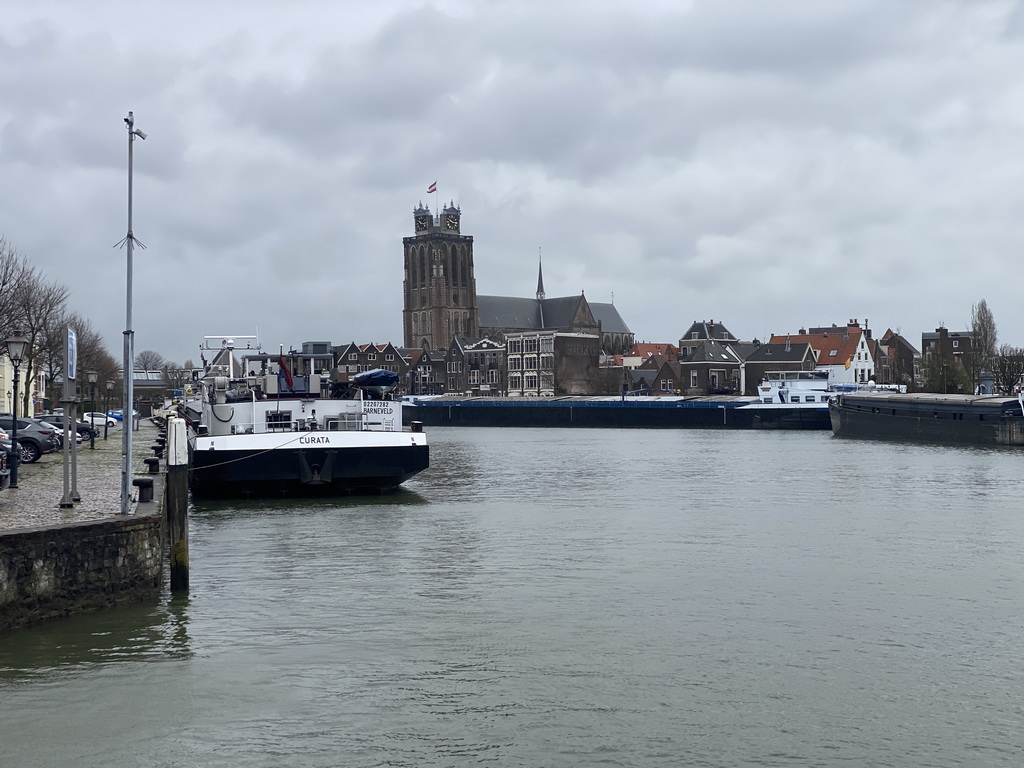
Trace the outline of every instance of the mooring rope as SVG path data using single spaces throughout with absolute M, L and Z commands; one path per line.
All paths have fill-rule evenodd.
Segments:
M 282 444 L 269 448 L 265 450 L 235 459 L 213 464 L 205 465 L 199 469 L 203 470 L 220 467 L 256 458 L 272 451 L 277 450 L 295 442 L 306 434 L 301 432 L 298 436 Z M 189 466 L 189 472 L 195 471 L 195 467 Z

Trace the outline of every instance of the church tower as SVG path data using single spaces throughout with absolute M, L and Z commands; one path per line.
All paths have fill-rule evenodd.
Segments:
M 421 202 L 413 211 L 415 235 L 403 238 L 404 258 L 404 299 L 403 324 L 404 346 L 446 350 L 453 336 L 474 338 L 479 336 L 479 320 L 473 258 L 473 237 L 461 234 L 461 210 L 451 201 L 436 218 Z

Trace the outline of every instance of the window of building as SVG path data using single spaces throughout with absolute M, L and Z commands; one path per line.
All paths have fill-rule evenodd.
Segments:
M 378 356 L 374 353 L 368 353 L 367 356 L 367 360 L 370 361 L 375 361 L 377 357 Z
M 553 345 L 554 341 L 553 337 L 545 337 L 540 339 L 540 352 L 553 352 Z
M 394 359 L 394 354 L 390 353 L 386 354 L 384 359 L 387 361 L 393 361 Z
M 348 356 L 348 360 L 351 361 L 355 361 L 358 359 L 358 355 L 355 353 L 350 353 Z
M 953 340 L 952 343 L 953 348 L 957 348 L 958 346 L 958 340 Z
M 672 391 L 674 386 L 674 382 L 672 378 L 667 378 L 662 380 L 661 385 L 661 389 L 664 391 Z
M 538 351 L 539 341 L 537 337 L 529 337 L 524 340 L 524 352 L 531 352 L 535 353 Z
M 524 370 L 537 370 L 537 357 L 534 353 L 530 355 L 525 355 L 523 365 Z
M 699 339 L 699 332 L 695 331 L 691 333 L 691 339 L 695 340 Z
M 542 370 L 553 370 L 554 366 L 554 358 L 552 354 L 542 354 L 540 357 L 540 365 Z
M 518 354 L 522 353 L 522 338 L 516 338 L 514 339 L 508 339 L 508 354 Z
M 698 375 L 698 371 L 691 371 L 690 376 L 690 387 L 697 387 L 699 382 Z
M 508 366 L 509 370 L 521 370 L 522 359 L 518 356 L 508 358 Z
M 508 382 L 509 388 L 513 390 L 517 390 L 522 388 L 522 375 L 519 373 L 510 373 Z
M 478 385 L 480 382 L 479 370 L 470 370 L 469 375 L 469 383 L 472 385 Z
M 535 390 L 538 386 L 538 377 L 536 373 L 526 373 L 524 376 L 524 389 L 531 389 Z
M 486 371 L 486 379 L 488 384 L 498 384 L 498 370 L 494 369 L 490 369 Z

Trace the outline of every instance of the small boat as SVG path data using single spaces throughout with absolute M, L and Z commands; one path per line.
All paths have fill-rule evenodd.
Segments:
M 830 402 L 830 415 L 833 432 L 838 437 L 865 438 L 992 446 L 1024 446 L 1024 397 L 918 393 L 846 393 L 835 396 Z
M 860 384 L 852 383 L 839 383 L 830 381 L 829 372 L 824 370 L 768 371 L 759 385 L 757 401 L 747 407 L 753 412 L 752 427 L 763 429 L 831 429 L 829 402 L 837 394 L 847 392 L 894 392 L 905 391 L 905 387 L 894 385 L 877 385 L 871 381 Z
M 402 427 L 402 401 L 389 397 L 397 382 L 397 374 L 381 369 L 349 377 L 333 367 L 333 355 L 296 352 L 263 353 L 254 337 L 206 337 L 203 355 L 216 349 L 216 354 L 186 391 L 186 416 L 190 426 L 190 486 L 195 497 L 296 496 L 327 496 L 392 490 L 429 466 L 429 449 L 420 424 Z M 250 341 L 238 350 L 239 339 Z M 219 349 L 213 346 L 215 339 L 221 339 Z

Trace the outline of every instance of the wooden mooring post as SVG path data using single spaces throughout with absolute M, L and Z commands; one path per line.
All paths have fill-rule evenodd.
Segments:
M 167 466 L 166 487 L 168 538 L 170 549 L 170 586 L 172 591 L 187 591 L 189 586 L 188 521 L 188 451 L 186 427 L 184 419 L 172 417 L 167 420 Z

